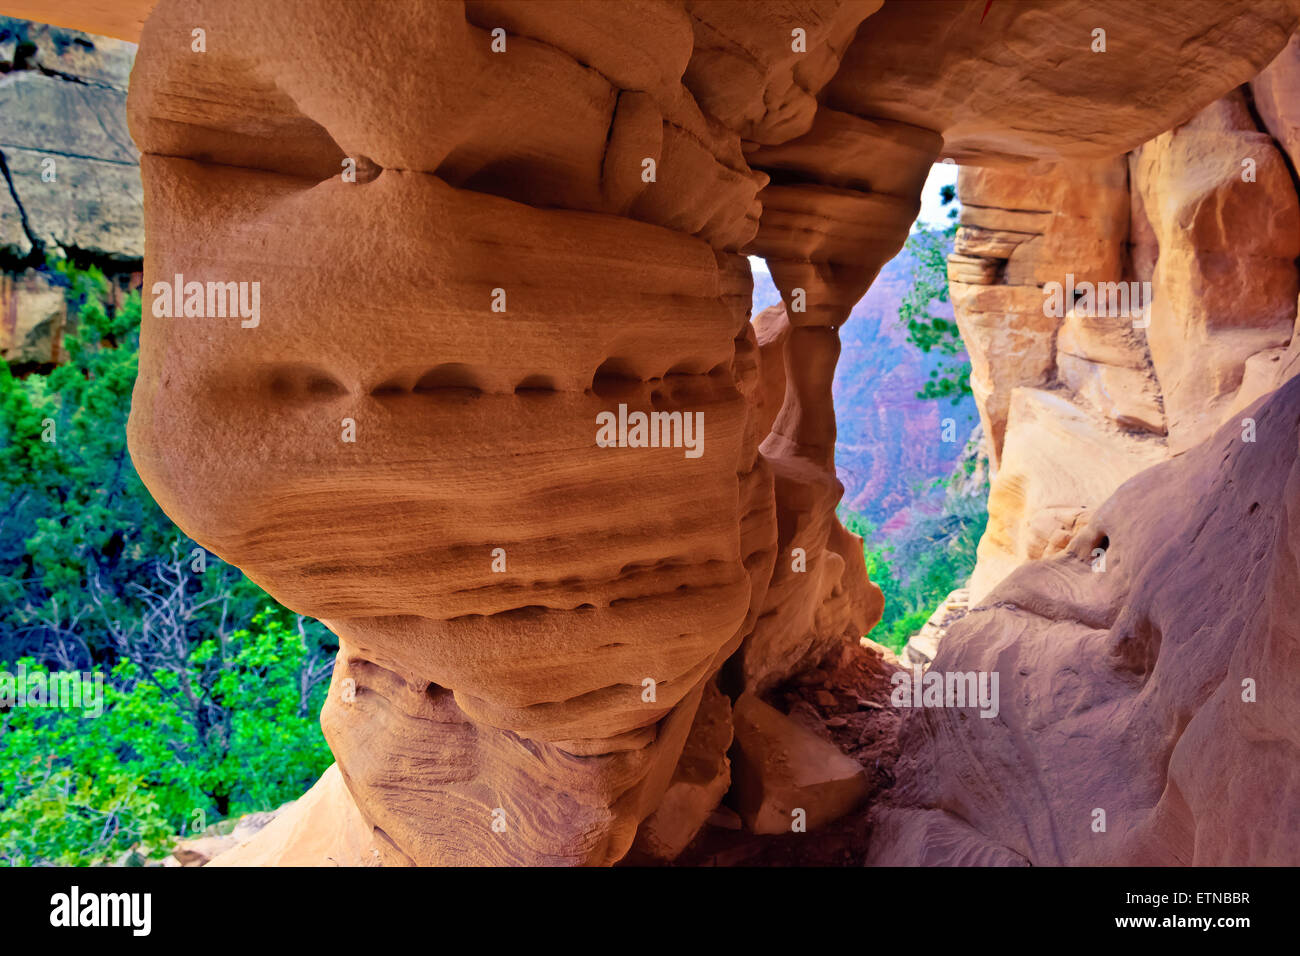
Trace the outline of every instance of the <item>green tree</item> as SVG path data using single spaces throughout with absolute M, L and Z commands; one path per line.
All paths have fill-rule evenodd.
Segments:
M 964 346 L 955 320 L 934 313 L 936 304 L 950 303 L 947 273 L 947 262 L 958 226 L 953 222 L 941 229 L 923 227 L 911 232 L 904 246 L 916 263 L 911 284 L 900 302 L 899 319 L 907 330 L 907 341 L 927 354 L 935 353 L 939 358 L 938 367 L 930 371 L 929 379 L 916 397 L 924 399 L 950 398 L 954 405 L 970 393 L 970 363 L 964 359 Z M 953 186 L 943 186 L 941 192 L 941 203 L 946 206 L 956 199 Z M 951 209 L 948 216 L 955 217 L 957 210 Z
M 140 294 L 134 291 L 115 309 L 116 292 L 101 271 L 51 259 L 46 278 L 64 287 L 71 319 L 63 341 L 69 361 L 49 372 L 17 377 L 0 361 L 0 671 L 15 672 L 17 665 L 108 674 L 105 712 L 97 718 L 45 708 L 0 707 L 0 858 L 16 863 L 100 862 L 140 842 L 154 849 L 192 823 L 196 810 L 209 820 L 273 806 L 300 794 L 331 759 L 316 719 L 326 688 L 336 643 L 324 626 L 285 610 L 232 566 L 204 552 L 165 517 L 134 470 L 126 447 L 125 428 L 138 360 Z
M 146 856 L 165 856 L 178 832 L 195 830 L 221 817 L 270 808 L 301 794 L 325 770 L 331 758 L 322 742 L 317 717 L 327 687 L 320 681 L 306 688 L 300 678 L 309 652 L 303 630 L 283 608 L 269 607 L 255 616 L 251 627 L 199 643 L 187 668 L 151 668 L 122 657 L 105 682 L 102 716 L 52 708 L 10 707 L 0 718 L 0 861 L 14 865 L 103 863 L 137 847 Z M 221 716 L 206 726 L 195 718 L 195 700 Z M 29 672 L 48 670 L 29 657 L 21 662 Z
M 940 514 L 915 518 L 886 542 L 873 525 L 858 514 L 842 508 L 839 517 L 846 528 L 862 538 L 868 578 L 881 589 L 885 600 L 882 618 L 867 636 L 898 653 L 954 589 L 964 586 L 974 568 L 978 543 L 987 525 L 986 487 L 981 495 L 946 497 Z

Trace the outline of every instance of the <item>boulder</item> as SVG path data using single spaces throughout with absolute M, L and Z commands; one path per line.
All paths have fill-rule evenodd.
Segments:
M 233 826 L 222 825 L 210 828 L 201 836 L 182 841 L 174 847 L 168 859 L 164 861 L 164 865 L 179 865 L 183 867 L 203 866 L 219 855 L 244 843 L 270 823 L 285 807 L 270 811 L 246 814 L 233 821 Z
M 750 832 L 761 834 L 790 833 L 797 822 L 811 831 L 853 811 L 866 797 L 871 789 L 862 766 L 831 743 L 804 728 L 750 692 L 736 700 L 734 713 L 736 745 L 733 754 L 734 783 L 731 800 Z
M 730 763 L 726 755 L 733 738 L 731 701 L 711 683 L 706 688 L 682 753 L 658 807 L 640 825 L 629 861 L 670 861 L 679 856 L 704 825 L 712 818 L 731 784 Z

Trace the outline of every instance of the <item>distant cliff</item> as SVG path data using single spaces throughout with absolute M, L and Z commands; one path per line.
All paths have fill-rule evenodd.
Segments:
M 0 214 L 0 355 L 19 368 L 58 363 L 64 326 L 68 320 L 59 277 L 44 267 L 49 256 L 97 265 L 123 289 L 138 281 L 144 246 L 142 199 L 138 156 L 126 127 L 125 98 L 135 51 L 134 44 L 0 16 Z
M 923 497 L 937 506 L 942 496 L 923 496 L 922 487 L 950 474 L 978 418 L 973 398 L 965 396 L 955 405 L 949 400 L 923 400 L 915 397 L 938 364 L 937 355 L 927 355 L 906 342 L 906 330 L 897 318 L 900 301 L 910 285 L 915 262 L 906 249 L 885 266 L 873 285 L 853 309 L 850 320 L 840 329 L 841 353 L 833 386 L 837 420 L 836 469 L 845 490 L 842 503 L 888 533 L 901 525 Z M 755 271 L 754 314 L 780 298 L 766 273 Z M 952 428 L 945 433 L 944 419 L 952 419 Z M 950 305 L 935 308 L 951 316 Z

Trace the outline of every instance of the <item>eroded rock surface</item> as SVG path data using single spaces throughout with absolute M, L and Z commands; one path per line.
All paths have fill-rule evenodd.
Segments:
M 1017 170 L 963 227 L 962 295 L 995 461 L 1013 474 L 1019 400 L 1066 456 L 1092 463 L 1096 427 L 1167 444 L 1206 427 L 1161 369 L 1185 385 L 1187 354 L 1068 315 L 1042 322 L 1040 284 L 1064 267 L 1102 279 L 1126 275 L 1125 244 L 1169 254 L 1140 260 L 1169 303 L 1201 303 L 1170 262 L 1172 253 L 1244 275 L 1261 262 L 1265 307 L 1251 310 L 1242 341 L 1212 306 L 1188 325 L 1216 355 L 1213 397 L 1227 410 L 1234 372 L 1266 391 L 1282 376 L 1246 368 L 1261 351 L 1285 354 L 1286 208 L 1227 260 L 1214 213 L 1239 201 L 1225 168 L 1201 180 L 1187 172 L 1203 142 L 1269 147 L 1238 104 L 1216 105 L 1283 52 L 1300 14 L 1295 2 L 993 4 L 897 2 L 681 3 L 386 3 L 284 2 L 161 0 L 145 23 L 128 108 L 143 163 L 149 245 L 146 290 L 173 281 L 259 283 L 256 317 L 147 314 L 129 436 L 134 462 L 162 506 L 183 529 L 295 609 L 327 621 L 342 648 L 322 721 L 338 767 L 224 863 L 613 863 L 626 855 L 648 817 L 643 849 L 666 858 L 686 837 L 654 816 L 676 788 L 691 819 L 702 818 L 726 765 L 723 705 L 798 723 L 762 701 L 865 634 L 881 611 L 858 541 L 835 518 L 833 377 L 840 323 L 905 237 L 932 161 L 1059 163 Z M 1295 860 L 1293 846 L 1227 837 L 1295 824 L 1238 775 L 1203 773 L 1236 742 L 1289 786 L 1288 688 L 1247 712 L 1232 704 L 1230 683 L 1248 671 L 1284 676 L 1294 635 L 1270 603 L 1226 594 L 1225 554 L 1273 596 L 1295 586 L 1284 504 L 1296 453 L 1294 386 L 1254 407 L 1271 442 L 1230 448 L 1232 429 L 1129 482 L 1111 505 L 1086 515 L 1056 492 L 1020 491 L 1011 561 L 1044 557 L 1002 586 L 995 611 L 974 607 L 938 648 L 933 667 L 998 667 L 1005 675 L 1003 717 L 988 721 L 928 710 L 907 718 L 904 785 L 872 837 L 879 859 L 938 862 Z M 621 410 L 704 416 L 701 455 L 677 447 L 600 447 L 596 416 Z M 784 305 L 752 326 L 747 252 L 767 259 Z M 1257 95 L 1281 130 L 1291 67 L 1279 57 Z M 1111 806 L 1112 841 L 1089 843 L 1085 803 Z M 54 14 L 125 28 L 96 4 L 58 3 Z M 1246 534 L 1224 496 L 1228 478 L 1256 504 Z M 1170 486 L 1190 507 L 1135 513 Z M 1087 419 L 1062 433 L 1058 399 Z M 1244 829 L 1235 814 L 1203 819 L 1222 805 L 1259 817 Z M 1127 478 L 1123 456 L 1092 489 Z M 971 803 L 965 824 L 932 807 Z M 1007 743 L 1033 735 L 1035 762 Z M 1088 563 L 1097 546 L 1109 554 L 1104 576 Z M 1106 29 L 1107 53 L 1092 49 L 1093 28 Z M 1034 522 L 1061 507 L 1061 528 Z M 1275 185 L 1283 166 L 1260 163 Z
M 1226 420 L 1242 421 L 1242 409 L 1295 373 L 1300 203 L 1288 156 L 1240 89 L 1127 155 L 1099 162 L 1040 164 L 1030 167 L 1032 185 L 1023 185 L 1024 170 L 963 170 L 958 184 L 964 210 L 949 270 L 956 317 L 972 357 L 972 385 L 999 469 L 990 493 L 990 520 L 970 587 L 977 603 L 1016 566 L 1059 550 L 1084 510 L 1098 508 L 1129 476 L 1205 441 Z M 1285 86 L 1294 67 L 1285 51 L 1268 71 L 1270 90 Z M 1054 310 L 1048 287 L 1051 282 L 1080 297 Z M 1287 124 L 1270 110 L 1284 140 Z
M 60 254 L 70 252 L 106 263 L 114 261 L 133 268 L 143 256 L 144 231 L 138 154 L 127 131 L 125 107 L 127 86 L 135 49 L 133 44 L 0 16 L 0 235 L 0 258 L 23 259 L 46 250 Z M 5 5 L 3 12 L 18 12 Z
M 766 138 L 752 104 L 767 104 L 775 128 L 808 127 L 808 83 L 824 82 L 855 25 L 875 4 L 792 6 L 787 14 L 826 29 L 809 32 L 822 67 L 793 70 L 764 34 L 705 4 L 697 11 L 656 4 L 594 9 L 575 5 L 391 5 L 385 31 L 414 72 L 400 81 L 431 94 L 419 116 L 365 68 L 370 10 L 353 5 L 161 4 L 147 23 L 131 95 L 132 130 L 143 151 L 152 253 L 147 277 L 260 282 L 257 324 L 147 320 L 131 437 L 136 464 L 171 517 L 292 607 L 326 620 L 342 646 L 322 724 L 383 863 L 611 863 L 626 854 L 639 826 L 669 791 L 706 685 L 743 643 L 757 649 L 729 672 L 730 684 L 774 683 L 867 630 L 880 610 L 856 541 L 836 523 L 829 388 L 835 332 L 823 325 L 791 335 L 780 430 L 793 444 L 759 455 L 760 370 L 743 249 L 755 238 L 765 174 L 745 162 L 740 131 Z M 621 409 L 703 417 L 700 448 L 605 449 L 594 442 L 599 413 Z M 732 27 L 753 57 L 751 104 L 717 98 L 712 70 L 689 68 L 705 23 L 710 37 Z M 807 563 L 780 591 L 794 626 L 774 628 L 766 596 L 776 556 L 799 546 Z M 607 31 L 631 39 L 650 17 L 655 48 L 638 57 L 602 45 Z M 877 268 L 900 245 L 912 213 L 898 213 L 867 259 Z M 178 39 L 201 16 L 210 46 L 200 57 Z M 271 38 L 293 30 L 307 39 L 294 51 Z M 729 738 L 704 736 L 719 767 Z M 825 262 L 862 259 L 842 241 Z M 338 175 L 347 159 L 360 171 L 354 183 Z M 492 29 L 506 30 L 505 49 L 494 53 Z M 325 798 L 301 812 L 325 813 Z
M 894 806 L 879 806 L 871 862 L 893 864 L 991 863 L 1173 865 L 1289 864 L 1300 858 L 1300 809 L 1291 797 L 1300 787 L 1300 737 L 1295 728 L 1300 631 L 1290 607 L 1300 581 L 1296 504 L 1300 499 L 1300 380 L 1294 379 L 1247 410 L 1258 426 L 1257 441 L 1243 441 L 1240 426 L 1230 421 L 1206 443 L 1130 479 L 1073 534 L 1064 552 L 1017 569 L 949 631 L 931 667 L 932 672 L 998 672 L 1003 676 L 1001 713 L 991 720 L 954 708 L 918 709 L 904 720 Z M 1105 573 L 1094 572 L 1092 553 L 1100 544 L 1108 553 Z

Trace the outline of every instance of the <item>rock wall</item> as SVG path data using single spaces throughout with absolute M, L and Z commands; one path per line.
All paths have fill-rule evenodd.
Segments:
M 963 170 L 958 187 L 965 209 L 949 272 L 959 325 L 975 360 L 972 381 L 999 465 L 989 499 L 990 521 L 971 586 L 973 607 L 946 628 L 930 666 L 938 674 L 997 672 L 1015 684 L 997 720 L 962 720 L 949 709 L 922 710 L 904 724 L 896 790 L 876 807 L 871 862 L 897 864 L 1167 865 L 1292 864 L 1300 857 L 1300 830 L 1293 805 L 1300 740 L 1294 730 L 1297 629 L 1283 610 L 1295 589 L 1297 446 L 1300 424 L 1300 337 L 1296 337 L 1300 221 L 1295 136 L 1300 63 L 1295 39 L 1259 77 L 1123 157 L 1102 162 L 1041 165 L 1027 171 Z M 1095 315 L 1082 298 L 1061 318 L 1046 313 L 1044 283 L 1065 281 L 1067 271 L 1079 282 L 1150 282 L 1151 290 L 1137 313 Z
M 1294 161 L 1285 148 L 1295 101 L 1269 108 L 1272 121 L 1265 120 L 1245 85 L 1125 156 L 1097 162 L 1041 164 L 1016 170 L 964 169 L 958 178 L 963 214 L 949 271 L 956 318 L 972 357 L 972 383 L 997 471 L 990 495 L 990 521 L 970 588 L 977 603 L 1017 565 L 1058 552 L 1084 517 L 1134 474 L 1203 442 L 1219 427 L 1292 374 L 1300 276 L 1300 210 Z M 1257 82 L 1283 87 L 1297 74 L 1294 41 Z M 1053 308 L 1052 285 L 1080 290 L 1078 300 Z
M 392 70 L 375 70 L 372 12 L 354 5 L 160 4 L 145 26 L 129 101 L 133 136 L 142 150 L 150 253 L 146 278 L 260 282 L 259 325 L 146 319 L 131 429 L 133 459 L 163 507 L 183 528 L 295 609 L 326 620 L 342 647 L 322 725 L 383 863 L 610 863 L 627 853 L 640 823 L 665 797 L 688 739 L 712 746 L 716 769 L 731 739 L 691 727 L 718 671 L 731 694 L 770 686 L 865 632 L 879 613 L 880 595 L 866 580 L 859 542 L 835 522 L 834 421 L 829 402 L 836 322 L 902 240 L 939 137 L 917 130 L 928 147 L 904 184 L 771 186 L 761 166 L 796 169 L 819 149 L 813 139 L 757 162 L 741 145 L 810 136 L 815 92 L 873 4 L 791 6 L 787 16 L 808 30 L 808 58 L 793 53 L 783 14 L 760 30 L 735 18 L 733 5 L 389 5 L 383 33 Z M 750 277 L 741 250 L 758 244 L 807 283 L 808 308 L 784 341 L 785 399 L 770 436 L 759 430 L 759 346 L 748 320 Z M 703 416 L 704 450 L 598 448 L 597 415 L 620 408 Z M 807 248 L 808 204 L 838 204 L 882 235 L 868 250 L 853 236 Z M 836 283 L 810 272 L 812 256 L 824 271 L 856 269 L 844 308 L 831 302 Z M 647 38 L 639 55 L 602 45 L 608 32 Z M 428 90 L 427 110 L 412 115 L 402 89 Z M 864 122 L 839 149 L 855 149 L 876 130 Z M 196 56 L 187 38 L 201 20 L 208 52 Z M 783 202 L 789 212 L 760 226 L 758 212 Z M 307 38 L 292 50 L 274 38 L 292 31 Z M 345 159 L 357 160 L 356 183 L 339 177 Z
M 931 673 L 1000 673 L 1002 710 L 988 721 L 945 707 L 915 710 L 903 721 L 896 789 L 878 805 L 870 862 L 887 864 L 1188 865 L 1294 864 L 1300 857 L 1300 821 L 1294 796 L 1300 786 L 1300 737 L 1295 728 L 1298 630 L 1289 606 L 1300 582 L 1295 508 L 1300 486 L 1300 380 L 1295 379 L 1245 410 L 1256 421 L 1257 441 L 1242 442 L 1240 425 L 1230 421 L 1204 444 L 1136 475 L 1090 515 L 1059 554 L 1019 567 L 948 631 L 931 666 Z M 1107 554 L 1105 573 L 1095 573 L 1092 554 L 1100 546 Z
M 127 83 L 135 52 L 135 44 L 0 16 L 0 214 L 0 356 L 19 369 L 60 362 L 62 331 L 69 320 L 59 279 L 44 267 L 47 255 L 98 264 L 125 289 L 138 282 L 144 246 L 144 228 L 138 154 L 127 131 L 125 109 Z
M 1008 219 L 993 198 L 967 238 L 975 286 L 1033 287 L 1041 270 L 1082 256 L 1100 278 L 1124 267 L 1112 244 L 1124 218 L 1123 154 L 1188 121 L 1256 75 L 1286 44 L 1300 17 L 1295 2 L 994 4 L 880 2 L 384 3 L 382 16 L 353 3 L 161 0 L 144 25 L 127 109 L 144 176 L 150 298 L 130 427 L 132 459 L 162 506 L 183 529 L 295 609 L 327 621 L 342 647 L 322 722 L 338 763 L 315 789 L 222 863 L 599 863 L 676 854 L 724 794 L 754 831 L 803 810 L 819 824 L 869 798 L 873 787 L 777 708 L 784 682 L 823 663 L 840 675 L 858 667 L 843 652 L 881 612 L 856 539 L 835 520 L 833 375 L 841 323 L 904 238 L 932 161 L 1085 163 L 1103 201 L 1070 205 L 1069 182 L 1019 172 L 1048 216 Z M 1122 816 L 1157 859 L 1220 859 L 1229 852 L 1188 853 L 1187 832 L 1226 805 L 1206 847 L 1224 848 L 1237 813 L 1259 809 L 1262 790 L 1202 772 L 1228 742 L 1263 747 L 1264 766 L 1290 755 L 1285 690 L 1244 716 L 1215 684 L 1286 660 L 1294 640 L 1276 599 L 1292 582 L 1284 491 L 1294 469 L 1294 387 L 1258 404 L 1260 427 L 1290 440 L 1240 450 L 1202 444 L 1096 516 L 995 615 L 971 610 L 939 648 L 933 667 L 998 666 L 1005 677 L 1003 720 L 951 723 L 949 711 L 913 713 L 903 721 L 900 787 L 878 805 L 877 858 L 1004 862 L 1108 859 L 1061 832 L 1063 809 L 1030 799 L 1072 773 L 1072 801 L 1149 806 L 1166 776 L 1180 788 L 1155 816 Z M 1080 324 L 1057 334 L 992 292 L 973 290 L 966 327 L 1001 471 L 1012 469 L 1020 383 L 1001 374 L 1000 355 L 1025 349 L 1021 372 L 1041 387 L 1061 368 L 1079 402 L 1147 371 L 1136 340 Z M 703 417 L 705 447 L 603 447 L 596 424 L 619 409 Z M 1219 549 L 1203 548 L 1182 592 L 1160 587 L 1171 569 L 1211 519 L 1270 595 L 1263 605 L 1224 594 Z M 1250 489 L 1254 531 L 1236 535 L 1226 511 L 1129 512 L 1166 481 L 1204 510 L 1224 480 Z M 242 317 L 168 308 L 189 283 L 258 283 L 260 308 Z M 1098 418 L 1178 435 L 1203 423 L 1137 389 Z M 748 252 L 766 258 L 784 306 L 750 324 Z M 1010 268 L 1010 286 L 979 270 L 1018 235 L 1043 255 Z M 1081 766 L 1055 746 L 1081 709 L 1092 744 Z M 1065 568 L 1108 539 L 1113 575 Z M 100 8 L 70 0 L 50 15 L 82 23 Z M 1275 349 L 1282 323 L 1274 313 L 1250 345 Z M 1151 734 L 1107 765 L 1136 719 Z M 1150 235 L 1169 248 L 1171 223 L 1150 210 Z M 1253 860 L 1295 854 L 1281 843 L 1242 850 Z M 1086 39 L 1100 21 L 1110 37 L 1103 62 Z M 1181 366 L 1151 342 L 1152 375 Z M 936 808 L 968 802 L 984 810 L 961 821 Z M 1289 78 L 1261 86 L 1284 112 Z M 1045 739 L 1033 763 L 1016 744 L 1032 732 Z M 874 708 L 826 690 L 824 706 Z M 1209 338 L 1225 324 L 1208 312 L 1196 326 Z M 999 760 L 1007 775 L 972 788 Z M 861 665 L 882 686 L 891 666 Z M 1215 640 L 1189 640 L 1211 618 Z M 1222 362 L 1246 359 L 1234 338 Z

